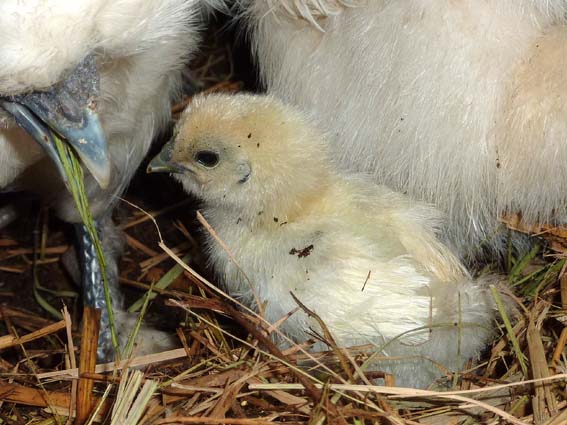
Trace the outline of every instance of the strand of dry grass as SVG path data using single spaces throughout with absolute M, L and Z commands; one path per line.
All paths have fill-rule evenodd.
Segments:
M 212 418 L 225 418 L 228 411 L 235 402 L 237 397 L 249 379 L 255 376 L 259 373 L 259 369 L 257 367 L 253 367 L 251 371 L 242 376 L 233 382 L 225 386 L 218 401 L 209 415 Z
M 276 389 L 272 391 L 268 389 L 267 394 L 285 405 L 292 406 L 300 412 L 304 414 L 310 414 L 309 401 L 303 397 L 299 397 L 288 392 Z M 256 377 L 252 377 L 248 382 L 248 387 L 253 384 L 257 384 L 262 383 L 260 379 Z
M 59 245 L 61 246 L 47 247 L 43 250 L 45 254 L 53 254 L 58 255 L 63 254 L 69 249 L 69 245 Z M 31 255 L 35 252 L 33 248 L 19 248 L 17 249 L 8 250 L 7 253 L 10 256 Z M 4 257 L 2 260 L 6 259 L 8 257 Z
M 97 374 L 113 372 L 128 367 L 139 367 L 178 359 L 186 357 L 186 353 L 183 348 L 179 348 L 159 353 L 135 357 L 115 363 L 107 363 L 96 365 L 95 369 L 93 372 Z M 76 379 L 79 377 L 79 373 L 78 369 L 66 369 L 64 370 L 54 371 L 38 374 L 38 379 L 54 379 L 65 380 Z
M 55 407 L 60 407 L 68 409 L 71 400 L 68 392 L 49 391 L 46 393 L 39 389 L 32 388 L 18 384 L 0 383 L 0 398 L 4 401 L 32 406 L 45 407 L 51 405 Z
M 549 377 L 549 367 L 547 363 L 545 352 L 540 333 L 536 325 L 536 320 L 533 316 L 529 318 L 527 332 L 527 340 L 529 352 L 529 358 L 531 366 L 531 372 L 534 378 L 545 378 Z M 532 404 L 534 413 L 534 423 L 539 425 L 557 414 L 557 402 L 554 395 L 552 394 L 550 386 L 544 382 L 540 382 L 534 385 L 534 396 L 532 400 Z
M 330 388 L 348 391 L 373 392 L 389 395 L 393 398 L 400 399 L 417 397 L 425 395 L 434 395 L 438 394 L 446 396 L 459 395 L 470 395 L 497 391 L 502 389 L 526 386 L 541 383 L 567 380 L 567 373 L 563 374 L 558 374 L 543 378 L 525 380 L 486 387 L 475 388 L 467 390 L 445 391 L 433 391 L 410 388 L 369 385 L 349 384 L 330 384 Z M 261 384 L 250 384 L 249 390 L 303 390 L 302 384 L 291 384 L 263 383 Z M 322 388 L 322 384 L 316 383 L 317 387 Z
M 144 244 L 130 235 L 129 235 L 125 233 L 126 238 L 126 242 L 129 246 L 142 252 L 151 257 L 155 257 L 156 256 L 160 254 L 148 247 Z
M 559 252 L 565 251 L 567 236 L 567 228 L 565 227 L 539 223 L 525 223 L 521 214 L 506 214 L 501 217 L 500 221 L 504 223 L 510 229 L 533 236 L 540 236 L 547 240 L 552 248 L 553 249 Z
M 268 367 L 259 365 L 257 370 L 247 375 L 244 371 L 233 369 L 213 375 L 206 375 L 191 379 L 180 384 L 174 382 L 168 387 L 163 390 L 173 394 L 184 394 L 189 395 L 198 392 L 209 392 L 215 394 L 221 394 L 228 385 L 241 379 L 245 379 L 247 384 L 254 383 L 259 383 L 263 382 L 254 374 L 264 374 L 270 370 Z M 310 414 L 309 402 L 307 399 L 295 396 L 287 392 L 277 390 L 268 392 L 269 395 L 292 409 L 306 415 Z
M 66 330 L 68 353 L 69 363 L 71 368 L 74 369 L 76 368 L 76 359 L 73 340 L 72 335 L 72 331 L 71 324 L 72 326 L 71 318 L 68 311 L 66 306 L 64 306 L 62 311 L 63 319 L 66 325 Z M 70 399 L 69 406 L 69 418 L 66 424 L 71 425 L 71 417 L 76 417 L 76 412 L 75 407 L 77 403 L 78 383 L 75 379 L 71 383 Z
M 81 338 L 81 348 L 79 370 L 78 394 L 76 412 L 76 424 L 81 425 L 86 423 L 95 404 L 92 392 L 95 383 L 90 379 L 80 377 L 82 372 L 91 373 L 95 372 L 98 341 L 100 326 L 101 310 L 85 306 L 83 316 L 83 322 Z
M 7 335 L 0 337 L 0 350 L 11 347 L 21 345 L 34 340 L 41 338 L 59 331 L 66 327 L 65 321 L 61 319 L 61 321 L 48 325 L 38 330 L 25 335 L 20 337 L 17 337 L 13 335 Z
M 150 269 L 158 265 L 164 261 L 169 259 L 171 257 L 165 253 L 161 253 L 142 262 L 139 265 L 141 269 L 144 273 Z M 172 252 L 176 254 L 180 254 L 190 248 L 190 243 L 184 242 L 177 246 L 172 248 Z
M 188 308 L 193 308 L 209 310 L 222 314 L 228 314 L 223 309 L 223 304 L 214 298 L 206 298 L 199 296 L 192 295 L 176 290 L 163 289 L 153 286 L 151 291 L 161 295 L 166 295 L 170 297 L 176 297 L 182 301 L 178 301 Z M 149 291 L 151 286 L 145 283 L 135 281 L 123 278 L 119 278 L 120 283 L 148 291 Z M 165 306 L 170 305 L 166 299 Z
M 45 327 L 53 323 L 52 321 L 38 316 L 32 312 L 26 311 L 20 308 L 13 308 L 6 305 L 2 305 L 0 309 L 0 318 L 4 319 L 8 318 L 13 319 L 21 318 L 28 322 L 34 327 L 40 328 L 41 327 Z
M 492 376 L 494 373 L 497 366 L 502 353 L 508 345 L 509 341 L 507 335 L 498 341 L 492 348 L 490 358 L 488 362 L 488 366 L 484 374 L 484 377 Z M 517 322 L 512 329 L 513 333 L 515 334 L 517 339 L 520 339 L 520 334 L 525 333 L 526 326 L 526 322 L 523 318 L 519 318 Z
M 157 382 L 148 379 L 144 379 L 143 373 L 138 370 L 132 370 L 126 369 L 123 374 L 118 390 L 112 412 L 111 425 L 138 424 L 148 404 L 153 393 L 157 387 Z
M 7 247 L 16 246 L 20 243 L 19 242 L 13 239 L 7 238 L 1 238 L 0 241 L 0 247 Z
M 12 266 L 0 266 L 0 271 L 11 273 L 20 274 L 24 273 L 27 270 L 24 268 Z
M 567 409 L 565 410 L 564 410 L 559 414 L 553 418 L 551 418 L 542 425 L 565 425 L 567 422 Z
M 331 348 L 336 354 L 340 362 L 343 369 L 347 374 L 350 381 L 354 383 L 355 381 L 354 375 L 351 369 L 349 362 L 342 351 L 339 348 L 332 334 L 322 319 L 312 310 L 308 308 L 297 298 L 293 292 L 290 293 L 297 305 L 305 312 L 308 317 L 314 318 L 321 328 L 325 337 L 325 341 Z
M 222 387 L 231 382 L 233 382 L 240 378 L 246 374 L 244 370 L 233 368 L 218 372 L 214 374 L 206 374 L 197 373 L 197 375 L 187 376 L 178 376 L 169 383 L 162 384 L 162 388 L 166 394 L 178 394 L 178 390 L 171 391 L 175 384 L 180 383 L 191 387 L 202 388 Z M 189 394 L 185 390 L 183 394 Z M 188 391 L 192 394 L 195 391 Z
M 145 222 L 151 220 L 150 217 L 154 217 L 154 218 L 172 211 L 183 206 L 189 205 L 192 201 L 189 198 L 179 202 L 161 209 L 143 213 L 136 219 L 130 220 L 119 227 L 123 230 L 136 226 Z M 138 210 L 140 208 L 123 198 L 117 198 Z
M 550 362 L 553 367 L 557 366 L 564 351 L 567 343 L 567 324 L 563 321 L 563 328 L 552 355 L 551 361 Z M 567 274 L 565 274 L 565 269 L 563 269 L 560 274 L 560 294 L 561 306 L 563 317 L 567 317 Z
M 185 417 L 175 416 L 177 417 L 167 418 L 156 422 L 156 425 L 173 424 L 181 424 L 179 423 L 188 424 L 211 425 L 273 425 L 278 423 L 271 420 L 257 419 L 220 418 L 200 417 Z M 286 424 L 292 425 L 294 422 L 286 422 Z
M 62 425 L 60 419 L 51 408 L 51 402 L 49 398 L 49 393 L 41 381 L 37 377 L 37 366 L 31 357 L 26 350 L 25 346 L 22 343 L 19 347 L 22 352 L 24 357 L 23 361 L 27 365 L 35 379 L 44 397 L 47 402 L 47 407 L 50 411 L 58 425 Z M 15 328 L 12 327 L 10 330 L 15 336 L 19 338 L 18 334 Z
M 17 364 L 14 366 L 9 368 L 10 371 L 15 374 L 17 373 L 19 368 L 19 364 Z M 13 384 L 14 380 L 15 380 L 14 375 L 7 380 L 8 385 L 9 384 Z M 0 398 L 0 410 L 4 404 L 4 400 Z
M 472 406 L 479 407 L 486 411 L 489 411 L 506 420 L 516 425 L 528 425 L 523 421 L 518 419 L 503 410 L 490 405 L 481 401 L 455 394 L 447 394 L 444 392 L 440 392 L 414 389 L 397 387 L 386 387 L 362 385 L 357 385 L 329 384 L 330 388 L 346 391 L 355 391 L 385 394 L 393 398 L 397 398 L 398 396 L 416 398 L 430 397 L 431 398 L 439 398 L 456 402 L 465 403 L 458 406 L 460 408 L 464 408 Z M 289 389 L 303 390 L 306 389 L 300 384 L 276 384 L 273 386 L 269 384 L 259 384 L 257 385 L 249 386 L 249 390 L 271 389 Z M 319 388 L 322 388 L 319 384 L 313 384 Z
M 265 317 L 265 313 L 263 305 L 258 296 L 257 290 L 234 256 L 231 250 L 226 243 L 222 240 L 218 234 L 202 215 L 200 211 L 197 211 L 196 214 L 197 220 L 209 233 L 227 254 L 230 260 L 242 275 L 246 281 L 250 290 L 253 295 L 256 306 L 257 306 L 259 315 L 263 318 Z

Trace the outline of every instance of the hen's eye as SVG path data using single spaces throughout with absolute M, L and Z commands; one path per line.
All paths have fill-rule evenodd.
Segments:
M 217 153 L 210 151 L 198 151 L 195 156 L 195 160 L 202 165 L 206 167 L 211 168 L 217 165 L 219 161 L 219 156 Z

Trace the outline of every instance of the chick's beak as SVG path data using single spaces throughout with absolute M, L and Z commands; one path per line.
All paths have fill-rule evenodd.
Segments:
M 69 76 L 52 87 L 47 91 L 39 91 L 0 99 L 0 106 L 13 115 L 17 123 L 33 137 L 45 150 L 49 157 L 53 160 L 63 179 L 66 180 L 62 165 L 54 145 L 52 131 L 58 134 L 73 148 L 87 168 L 102 188 L 106 188 L 110 180 L 111 168 L 108 148 L 106 140 L 96 112 L 96 101 L 99 91 L 99 79 L 94 56 L 90 55 L 85 58 Z
M 181 165 L 174 163 L 171 159 L 172 157 L 173 141 L 170 141 L 163 147 L 159 154 L 152 159 L 147 167 L 146 172 L 149 173 L 177 173 L 181 174 L 188 170 Z

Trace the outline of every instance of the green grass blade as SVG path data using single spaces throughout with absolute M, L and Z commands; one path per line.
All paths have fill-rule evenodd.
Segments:
M 527 359 L 522 351 L 519 343 L 513 330 L 513 327 L 510 320 L 508 316 L 500 295 L 496 287 L 492 286 L 490 288 L 494 299 L 507 331 L 508 338 L 509 338 L 512 345 L 512 348 L 518 360 L 525 377 L 528 374 Z
M 116 355 L 120 357 L 119 343 L 116 331 L 106 269 L 107 269 L 102 247 L 90 209 L 87 196 L 84 185 L 84 177 L 82 168 L 79 161 L 70 147 L 59 138 L 57 134 L 52 133 L 59 158 L 67 177 L 67 188 L 71 194 L 82 221 L 87 230 L 95 248 L 100 266 L 103 280 L 103 286 L 109 320 L 112 342 Z

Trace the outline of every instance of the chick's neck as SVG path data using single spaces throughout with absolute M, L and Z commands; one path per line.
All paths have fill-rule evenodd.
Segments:
M 273 231 L 277 229 L 285 229 L 285 226 L 300 222 L 315 214 L 320 215 L 331 214 L 329 199 L 332 195 L 333 188 L 328 177 L 325 172 L 325 178 L 319 179 L 311 186 L 306 186 L 304 191 L 299 192 L 295 189 L 293 194 L 285 192 L 271 196 L 267 199 L 259 199 L 255 202 L 249 202 L 237 208 L 228 205 L 218 206 L 216 212 L 228 217 L 233 217 L 233 221 L 252 230 L 262 230 Z

